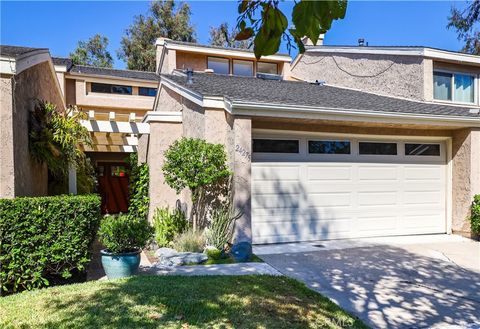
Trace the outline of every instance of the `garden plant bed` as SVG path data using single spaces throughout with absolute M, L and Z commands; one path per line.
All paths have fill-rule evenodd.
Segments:
M 226 264 L 230 264 L 239 263 L 235 261 L 233 257 L 229 256 L 227 256 L 229 257 L 216 259 L 209 257 L 207 261 L 203 263 L 197 264 L 186 264 L 185 266 L 205 265 Z M 248 261 L 249 262 L 256 262 L 261 263 L 264 261 L 256 255 L 252 253 L 252 255 Z
M 328 299 L 309 289 L 297 281 L 285 277 L 265 276 L 212 276 L 208 277 L 150 276 L 138 276 L 129 278 L 109 281 L 98 281 L 44 289 L 10 296 L 0 299 L 0 327 L 15 328 L 185 328 L 254 328 L 258 327 L 273 328 L 339 328 L 345 326 L 352 328 L 367 328 L 362 322 L 344 311 Z

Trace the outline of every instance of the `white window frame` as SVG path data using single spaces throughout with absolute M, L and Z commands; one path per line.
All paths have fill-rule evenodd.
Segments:
M 474 105 L 478 105 L 479 97 L 479 85 L 478 81 L 479 79 L 479 75 L 474 73 L 458 71 L 447 70 L 443 69 L 433 69 L 432 74 L 432 97 L 435 102 L 455 104 Z M 455 74 L 468 75 L 474 78 L 474 102 L 466 102 L 456 101 L 455 98 L 454 85 L 455 87 Z M 450 74 L 452 75 L 451 80 L 451 88 L 452 100 L 440 100 L 434 98 L 434 73 L 436 72 Z

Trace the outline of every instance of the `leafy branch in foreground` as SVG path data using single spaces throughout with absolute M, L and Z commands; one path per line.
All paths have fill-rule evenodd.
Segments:
M 245 40 L 253 38 L 254 53 L 257 59 L 263 56 L 275 54 L 279 49 L 282 39 L 286 41 L 289 52 L 293 46 L 292 42 L 292 38 L 301 53 L 305 51 L 302 41 L 302 37 L 307 37 L 315 44 L 321 34 L 326 33 L 331 27 L 333 20 L 344 19 L 346 12 L 347 4 L 347 0 L 321 1 L 298 1 L 293 8 L 292 15 L 293 28 L 288 29 L 288 19 L 279 7 L 280 0 L 243 0 L 239 2 L 238 10 L 239 16 L 237 22 L 237 27 L 239 31 L 235 39 L 239 41 Z

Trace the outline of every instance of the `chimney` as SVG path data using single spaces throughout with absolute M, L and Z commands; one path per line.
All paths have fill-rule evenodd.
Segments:
M 186 71 L 187 77 L 187 82 L 185 83 L 189 84 L 193 84 L 193 73 L 194 73 L 192 68 L 188 68 Z
M 365 39 L 363 38 L 359 38 L 358 41 L 358 46 L 361 47 L 365 46 Z
M 313 42 L 307 37 L 303 37 L 305 38 L 302 38 L 302 41 L 305 46 L 314 46 Z M 322 46 L 324 41 L 325 34 L 320 34 L 318 39 L 317 42 L 316 46 Z

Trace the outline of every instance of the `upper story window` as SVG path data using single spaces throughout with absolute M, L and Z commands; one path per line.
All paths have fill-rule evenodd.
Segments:
M 119 94 L 123 94 L 132 95 L 132 86 L 118 85 L 109 84 L 97 83 L 91 83 L 91 92 L 102 93 Z
M 453 73 L 438 71 L 434 71 L 433 78 L 434 99 L 437 100 L 450 101 L 464 103 L 475 103 L 475 76 L 461 73 Z
M 274 74 L 278 74 L 278 68 L 276 63 L 261 62 L 257 62 L 257 73 L 263 73 Z
M 253 61 L 239 60 L 233 60 L 233 75 L 242 76 L 253 76 Z
M 207 62 L 207 67 L 208 69 L 212 69 L 214 73 L 227 75 L 230 73 L 229 66 L 229 59 L 225 58 L 212 57 L 208 57 Z
M 155 88 L 143 87 L 139 87 L 139 92 L 138 92 L 140 96 L 148 96 L 155 97 L 157 93 L 157 89 Z

